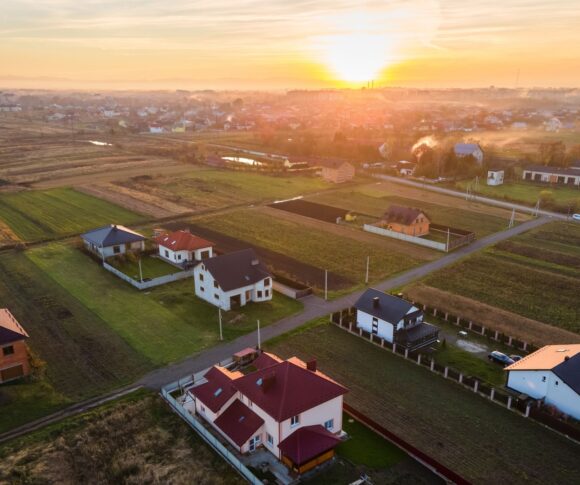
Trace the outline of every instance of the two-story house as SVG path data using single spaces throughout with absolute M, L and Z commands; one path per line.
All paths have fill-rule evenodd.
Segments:
M 234 372 L 215 366 L 206 373 L 202 381 L 189 390 L 194 402 L 189 408 L 208 422 L 216 429 L 241 453 L 251 452 L 262 445 L 296 473 L 302 473 L 333 457 L 335 448 L 342 434 L 342 416 L 343 396 L 349 391 L 318 370 L 315 359 L 306 363 L 295 357 L 283 360 L 272 354 L 262 353 L 251 365 L 257 370 L 249 373 Z
M 246 249 L 203 260 L 203 261 L 194 268 L 194 284 L 196 296 L 226 311 L 246 305 L 249 301 L 260 302 L 272 300 L 272 277 L 265 265 L 261 262 L 253 249 Z
M 188 230 L 179 230 L 169 233 L 164 233 L 159 235 L 153 239 L 158 246 L 158 252 L 160 257 L 172 263 L 181 265 L 186 263 L 198 261 L 212 257 L 214 243 L 194 235 Z
M 387 342 L 403 346 L 411 350 L 429 345 L 437 341 L 439 333 L 438 327 L 425 322 L 423 312 L 412 304 L 401 298 L 371 288 L 366 290 L 357 301 L 354 306 L 356 310 L 356 326 L 364 331 L 383 339 Z
M 0 309 L 0 383 L 6 382 L 26 376 L 30 374 L 30 368 L 25 340 L 29 337 L 27 333 L 8 309 Z
M 421 209 L 395 205 L 391 205 L 384 214 L 379 224 L 380 225 L 390 230 L 410 236 L 421 236 L 429 234 L 430 221 L 426 214 Z

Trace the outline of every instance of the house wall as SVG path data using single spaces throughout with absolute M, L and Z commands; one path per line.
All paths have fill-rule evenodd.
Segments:
M 556 375 L 551 373 L 553 377 L 549 381 L 547 394 L 545 398 L 545 402 L 554 406 L 564 413 L 569 415 L 580 421 L 580 394 L 577 393 L 572 389 Z
M 231 310 L 231 298 L 240 295 L 240 306 L 246 305 L 249 301 L 262 302 L 271 300 L 273 291 L 272 286 L 272 278 L 266 278 L 253 285 L 250 285 L 225 292 L 220 288 L 214 286 L 215 280 L 209 271 L 206 270 L 204 264 L 199 264 L 194 270 L 194 284 L 196 296 L 220 308 L 225 311 Z M 265 284 L 265 280 L 269 280 L 269 285 Z M 251 292 L 248 299 L 246 293 Z M 200 275 L 203 275 L 203 280 L 200 279 Z M 260 291 L 262 296 L 258 296 Z
M 392 343 L 394 336 L 393 338 L 394 329 L 392 324 L 381 319 L 378 319 L 378 331 L 376 335 L 380 338 L 382 338 L 386 341 Z M 372 333 L 372 324 L 373 316 L 364 312 L 357 310 L 357 328 L 360 328 L 369 333 Z
M 522 174 L 522 178 L 523 180 L 547 183 L 556 183 L 564 185 L 580 185 L 580 175 L 573 175 L 553 174 L 528 170 L 524 170 Z
M 544 370 L 540 371 L 531 370 L 523 371 L 525 370 L 518 371 L 514 370 L 508 372 L 507 386 L 510 388 L 527 395 L 535 399 L 541 399 L 546 396 L 548 385 L 548 380 L 553 374 L 549 371 Z M 547 378 L 545 382 L 541 381 L 544 377 Z
M 199 261 L 208 257 L 213 257 L 213 251 L 212 247 L 203 248 L 193 251 L 182 250 L 178 251 L 174 251 L 167 247 L 159 245 L 158 251 L 160 256 L 165 259 L 173 263 L 180 264 L 186 261 Z
M 129 245 L 123 244 L 117 245 L 120 251 L 116 253 L 114 249 L 117 246 L 110 246 L 101 248 L 93 244 L 86 240 L 84 240 L 85 247 L 90 251 L 102 257 L 106 258 L 114 256 L 120 254 L 124 254 L 128 251 L 145 250 L 145 245 L 144 241 L 134 242 Z
M 350 180 L 354 177 L 355 173 L 355 169 L 352 165 L 348 163 L 344 163 L 339 168 L 322 167 L 322 177 L 326 180 L 333 183 L 342 183 Z
M 23 372 L 23 376 L 26 376 L 30 374 L 30 368 L 27 349 L 25 342 L 23 340 L 0 346 L 0 382 L 2 382 L 1 371 L 18 365 L 22 365 Z M 11 346 L 13 347 L 14 353 L 9 355 L 4 356 L 4 349 Z

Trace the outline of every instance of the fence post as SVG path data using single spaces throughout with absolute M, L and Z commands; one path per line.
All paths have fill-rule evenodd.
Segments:
M 393 353 L 396 353 L 396 345 L 393 341 L 393 345 L 392 349 Z
M 529 403 L 526 407 L 525 414 L 526 419 L 528 417 L 529 417 L 531 406 Z
M 362 336 L 362 328 L 359 328 L 359 336 Z
M 523 346 L 522 350 L 525 351 L 527 350 L 528 343 L 527 342 L 523 342 Z
M 512 346 L 512 338 L 513 337 L 509 336 L 507 345 L 510 346 Z
M 496 330 L 495 332 L 494 339 L 495 340 L 497 341 L 499 337 L 499 331 Z
M 408 348 L 405 349 L 404 357 L 407 359 L 408 357 Z
M 418 354 L 417 361 L 417 362 L 420 366 L 421 362 L 421 354 Z
M 448 367 L 445 367 L 444 372 L 444 377 L 447 378 L 448 376 Z
M 352 322 L 349 322 L 349 331 L 352 332 Z
M 433 316 L 437 316 L 437 310 L 435 307 L 433 310 Z
M 481 335 L 484 336 L 485 336 L 485 327 L 482 326 Z
M 448 312 L 445 312 L 444 320 L 447 321 L 448 321 L 448 316 L 449 316 Z
M 490 394 L 490 400 L 492 400 L 493 402 L 495 394 L 495 390 L 496 389 L 492 388 Z
M 471 330 L 472 328 L 472 326 L 473 322 L 471 321 L 469 321 L 468 329 Z
M 339 325 L 342 326 L 343 317 L 342 312 L 343 314 L 343 310 L 340 310 L 339 319 Z
M 433 358 L 431 361 L 430 368 L 431 371 L 434 371 L 435 362 Z
M 479 391 L 478 390 L 479 381 L 475 380 L 474 383 L 473 391 L 475 392 Z
M 381 347 L 385 348 L 384 347 L 384 338 L 381 338 Z
M 329 320 L 332 324 L 333 320 L 333 315 L 331 312 L 329 315 Z
M 463 380 L 463 375 L 461 372 L 459 375 L 458 382 L 461 384 Z
M 460 323 L 460 318 L 458 315 L 456 318 L 456 325 L 458 325 L 459 327 Z
M 370 333 L 369 341 L 372 343 L 374 343 L 374 340 L 373 335 L 374 334 Z
M 511 409 L 512 401 L 512 397 L 510 396 L 508 396 L 507 408 L 508 410 Z

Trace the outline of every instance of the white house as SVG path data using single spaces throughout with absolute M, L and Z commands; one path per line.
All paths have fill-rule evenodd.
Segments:
M 104 259 L 113 256 L 131 251 L 145 250 L 144 240 L 145 242 L 145 237 L 138 233 L 124 226 L 112 224 L 93 230 L 81 235 L 86 248 Z
M 214 243 L 192 234 L 187 230 L 179 230 L 174 232 L 162 234 L 154 238 L 154 242 L 158 245 L 158 252 L 160 257 L 172 263 L 179 264 L 207 259 L 213 257 L 213 249 Z
M 554 406 L 564 413 L 580 421 L 580 343 L 571 345 L 548 345 L 505 368 L 508 373 L 507 380 L 507 387 Z
M 202 417 L 220 433 L 241 453 L 251 452 L 260 447 L 264 447 L 293 470 L 300 474 L 331 458 L 342 434 L 342 418 L 343 396 L 349 391 L 318 370 L 315 359 L 306 363 L 295 357 L 285 361 L 272 354 L 262 353 L 250 364 L 258 370 L 249 373 L 233 372 L 216 365 L 206 373 L 203 380 L 188 391 L 192 401 L 185 404 L 188 410 Z
M 504 181 L 504 170 L 489 170 L 487 174 L 487 185 L 491 186 L 495 186 L 502 185 Z
M 483 162 L 484 158 L 484 153 L 479 144 L 475 143 L 457 143 L 454 147 L 454 154 L 459 158 L 470 156 L 472 156 L 480 166 Z
M 272 277 L 253 249 L 247 249 L 204 260 L 194 268 L 194 278 L 195 294 L 200 298 L 226 311 L 236 307 L 240 307 L 251 301 L 258 302 L 268 301 L 272 299 Z
M 421 310 L 405 300 L 385 293 L 375 289 L 367 289 L 354 305 L 356 312 L 356 327 L 388 342 L 403 346 L 412 350 L 434 343 L 438 339 L 439 329 L 435 326 L 424 322 L 424 315 Z

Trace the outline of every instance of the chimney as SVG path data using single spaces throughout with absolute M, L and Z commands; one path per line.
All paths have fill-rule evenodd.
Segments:
M 568 356 L 567 354 L 564 358 L 564 361 L 568 361 L 570 358 L 569 354 Z
M 313 358 L 306 362 L 307 371 L 308 370 L 314 372 L 316 372 L 317 368 L 317 360 Z
M 377 308 L 379 305 L 380 298 L 378 296 L 374 296 L 376 297 L 373 297 L 373 307 Z
M 253 266 L 257 266 L 259 265 L 259 261 L 258 259 L 254 259 L 251 261 L 251 265 Z
M 272 373 L 269 374 L 263 377 L 262 386 L 261 386 L 264 393 L 268 391 L 274 384 L 276 380 L 276 374 L 272 372 Z

